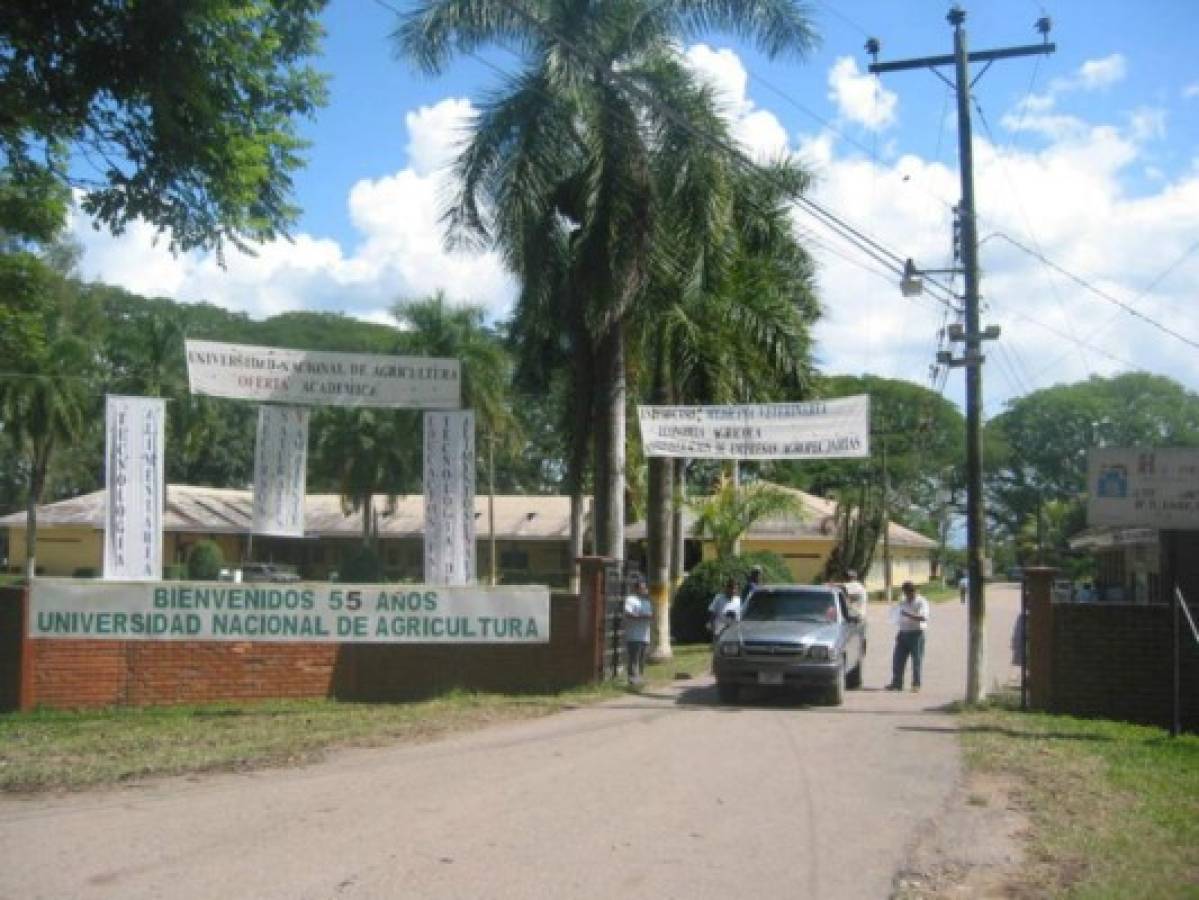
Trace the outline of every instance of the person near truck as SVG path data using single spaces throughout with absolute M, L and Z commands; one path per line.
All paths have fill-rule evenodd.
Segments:
M 728 577 L 725 582 L 723 590 L 717 593 L 708 607 L 709 621 L 709 629 L 714 640 L 718 638 L 721 632 L 729 625 L 739 620 L 741 609 L 741 599 L 737 592 L 736 583 L 734 577 Z
M 906 580 L 901 587 L 903 600 L 896 609 L 896 617 L 898 628 L 893 656 L 893 677 L 886 690 L 902 691 L 906 664 L 910 656 L 912 663 L 912 692 L 921 690 L 923 657 L 925 644 L 925 632 L 928 624 L 930 607 L 928 600 L 917 592 L 912 582 Z

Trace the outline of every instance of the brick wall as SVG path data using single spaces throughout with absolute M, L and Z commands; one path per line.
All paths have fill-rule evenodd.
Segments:
M 16 709 L 20 702 L 22 647 L 21 637 L 23 628 L 24 588 L 2 587 L 0 591 L 0 712 Z
M 1105 603 L 1052 605 L 1052 672 L 1049 707 L 1052 712 L 1101 717 L 1169 727 L 1172 720 L 1172 612 L 1167 604 L 1138 605 Z M 1190 635 L 1184 619 L 1181 647 L 1183 727 L 1192 731 L 1199 731 L 1199 649 Z M 1191 603 L 1192 614 L 1199 616 L 1199 604 Z
M 333 697 L 350 700 L 394 700 L 426 696 L 451 688 L 510 691 L 560 689 L 588 682 L 594 677 L 595 641 L 588 605 L 572 594 L 552 594 L 550 642 L 536 645 L 407 645 L 51 640 L 26 640 L 26 707 L 80 708 L 119 705 L 158 705 L 279 698 Z M 20 629 L 0 620 L 0 655 Z M 12 605 L 0 597 L 0 616 Z

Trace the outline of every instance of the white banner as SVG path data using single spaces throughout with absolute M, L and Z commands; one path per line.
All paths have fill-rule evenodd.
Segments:
M 255 461 L 255 474 L 252 530 L 256 534 L 299 537 L 304 536 L 304 511 L 309 412 L 305 408 L 280 406 L 259 406 Z
M 185 341 L 190 391 L 194 394 L 310 406 L 325 405 L 364 407 L 456 409 L 460 406 L 460 366 L 458 360 L 422 357 L 408 357 L 282 349 L 193 340 Z
M 475 438 L 474 415 L 472 410 L 448 413 L 426 412 L 424 418 L 424 498 L 425 522 L 424 579 L 429 584 L 471 584 L 475 578 Z
M 1104 448 L 1091 450 L 1089 454 L 1087 523 L 1091 526 L 1146 527 L 1157 529 L 1199 529 L 1199 449 L 1128 449 Z
M 107 395 L 106 400 L 106 502 L 104 524 L 103 578 L 107 579 L 156 580 L 162 577 L 162 521 L 164 501 L 164 434 L 165 402 L 161 399 Z
M 644 451 L 647 456 L 742 460 L 861 458 L 869 457 L 869 395 L 856 396 L 811 402 L 715 406 L 638 406 L 638 412 Z
M 475 643 L 524 644 L 549 642 L 550 630 L 549 589 L 543 586 L 510 586 L 490 588 L 413 585 L 343 585 L 323 583 L 261 585 L 203 582 L 107 583 L 69 579 L 39 578 L 32 583 L 27 634 L 31 638 L 121 640 L 359 643 Z

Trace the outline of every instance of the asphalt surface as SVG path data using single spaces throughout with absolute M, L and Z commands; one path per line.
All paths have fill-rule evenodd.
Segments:
M 710 679 L 422 745 L 339 752 L 320 764 L 295 769 L 174 779 L 62 797 L 0 798 L 0 898 L 20 898 L 573 898 L 886 897 L 921 833 L 942 813 L 963 773 L 954 720 L 942 707 L 964 695 L 965 608 L 954 601 L 933 606 L 922 693 L 885 693 L 894 630 L 882 605 L 874 603 L 864 686 L 836 710 L 763 696 L 732 707 L 718 706 Z M 1011 678 L 1008 642 L 1018 602 L 1015 586 L 988 587 L 989 684 Z

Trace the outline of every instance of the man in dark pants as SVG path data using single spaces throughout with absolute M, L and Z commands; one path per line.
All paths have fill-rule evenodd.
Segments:
M 921 689 L 922 666 L 926 630 L 929 618 L 929 601 L 917 592 L 914 585 L 909 581 L 902 584 L 903 600 L 897 609 L 898 617 L 898 629 L 893 657 L 893 677 L 886 690 L 899 691 L 903 689 L 904 672 L 908 657 L 912 658 L 912 691 L 917 692 Z

